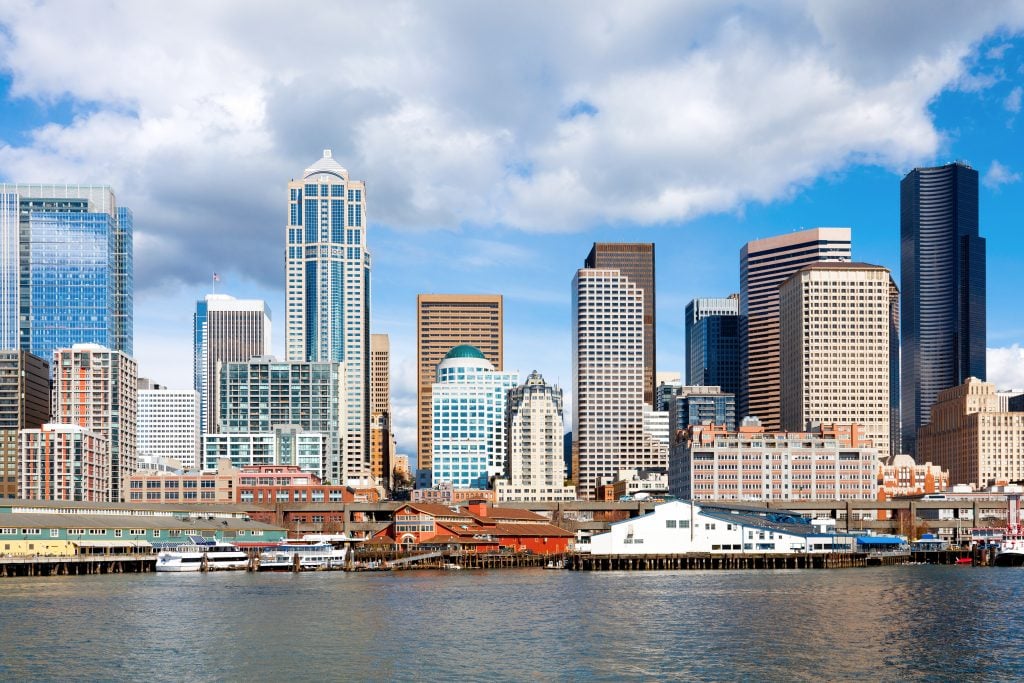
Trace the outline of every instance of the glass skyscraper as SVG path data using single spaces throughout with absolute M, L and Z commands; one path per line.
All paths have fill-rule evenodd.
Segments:
M 129 355 L 133 354 L 133 216 L 129 209 L 118 206 L 110 186 L 70 185 L 0 184 L 0 344 L 5 348 L 19 348 L 51 361 L 54 351 L 82 343 L 95 343 Z
M 713 385 L 720 386 L 726 393 L 739 393 L 740 384 L 739 296 L 734 295 L 727 298 L 700 298 L 692 300 L 687 306 L 685 312 L 686 339 L 685 343 L 686 385 Z
M 986 280 L 985 239 L 979 236 L 978 172 L 961 161 L 939 167 L 914 169 L 901 180 L 901 297 L 902 417 L 904 451 L 914 454 L 917 429 L 930 422 L 930 411 L 940 391 L 960 385 L 969 377 L 986 379 Z
M 363 181 L 351 180 L 347 170 L 331 157 L 331 150 L 324 150 L 324 156 L 304 171 L 301 179 L 289 182 L 288 221 L 286 232 L 286 356 L 288 361 L 338 363 L 341 367 L 341 421 L 342 457 L 326 475 L 334 482 L 369 477 L 371 472 L 369 430 L 370 416 L 369 307 L 371 262 L 366 243 L 365 187 Z

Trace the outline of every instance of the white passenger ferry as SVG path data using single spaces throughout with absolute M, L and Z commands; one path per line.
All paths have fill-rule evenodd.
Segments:
M 324 541 L 294 540 L 285 540 L 278 545 L 260 554 L 260 561 L 259 568 L 263 571 L 288 571 L 294 569 L 297 555 L 300 570 L 315 570 L 341 568 L 344 564 L 349 550 L 334 547 L 331 543 Z
M 189 535 L 190 543 L 163 550 L 157 555 L 156 572 L 190 572 L 226 570 L 238 570 L 247 568 L 249 561 L 248 555 L 242 550 L 230 543 Z

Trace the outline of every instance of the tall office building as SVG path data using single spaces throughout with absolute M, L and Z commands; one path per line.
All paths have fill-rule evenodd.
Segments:
M 505 414 L 507 438 L 507 463 L 503 479 L 494 484 L 497 501 L 548 501 L 571 500 L 575 499 L 575 487 L 565 485 L 566 474 L 563 453 L 563 396 L 560 387 L 547 384 L 538 371 L 532 371 L 525 383 L 509 391 Z
M 182 469 L 191 470 L 199 467 L 200 430 L 199 393 L 193 390 L 139 389 L 138 394 L 138 412 L 137 453 L 140 458 L 159 459 L 174 459 L 181 463 Z
M 435 383 L 432 388 L 432 455 L 431 472 L 434 485 L 447 482 L 455 488 L 488 488 L 490 477 L 502 475 L 506 468 L 507 441 L 505 415 L 507 393 L 519 383 L 518 373 L 497 371 L 478 348 L 468 345 L 460 345 L 450 350 L 437 366 Z
M 902 344 L 902 416 L 904 449 L 914 454 L 917 429 L 929 422 L 931 408 L 941 391 L 960 385 L 971 376 L 984 380 L 986 376 L 986 270 L 985 239 L 979 236 L 978 171 L 960 162 L 934 168 L 916 168 L 902 179 L 900 189 L 901 212 Z
M 194 315 L 194 390 L 198 393 L 200 415 L 199 434 L 215 431 L 218 381 L 217 375 L 218 363 L 246 361 L 253 357 L 271 354 L 271 311 L 263 300 L 240 300 L 225 294 L 209 294 L 196 303 L 196 311 Z
M 739 294 L 735 294 L 725 298 L 694 298 L 685 308 L 685 346 L 686 384 L 690 386 L 718 386 L 727 393 L 738 393 L 740 385 Z
M 20 348 L 49 361 L 55 351 L 80 343 L 95 343 L 131 355 L 133 351 L 133 218 L 130 209 L 118 206 L 110 186 L 84 185 L 0 184 L 0 348 Z
M 617 270 L 643 292 L 644 391 L 643 402 L 650 406 L 655 406 L 656 376 L 656 313 L 655 280 L 655 245 L 651 243 L 595 243 L 585 261 L 584 267 L 590 269 Z
M 18 482 L 20 453 L 18 430 L 29 428 L 37 428 L 50 421 L 50 408 L 49 365 L 45 360 L 32 355 L 24 351 L 9 350 L 0 352 L 0 498 L 18 498 Z
M 137 366 L 136 361 L 123 352 L 109 349 L 95 344 L 76 344 L 68 349 L 59 349 L 54 353 L 52 405 L 53 422 L 74 425 L 87 429 L 108 441 L 110 488 L 110 501 L 128 501 L 127 491 L 123 489 L 130 476 L 135 473 L 137 462 L 137 411 L 138 407 Z
M 393 411 L 390 390 L 390 346 L 388 334 L 372 334 L 370 343 L 371 385 L 370 399 L 371 403 L 371 474 L 378 481 L 390 489 L 392 474 L 392 461 L 396 451 L 396 445 L 392 429 L 392 419 Z
M 584 268 L 577 271 L 572 284 L 573 391 L 575 406 L 573 421 L 573 472 L 579 498 L 594 499 L 598 485 L 613 483 L 620 470 L 663 468 L 667 466 L 667 448 L 644 429 L 645 395 L 645 321 L 644 310 L 645 290 L 617 269 Z
M 371 262 L 366 240 L 365 183 L 350 179 L 348 171 L 334 160 L 330 150 L 324 150 L 323 157 L 304 171 L 302 178 L 289 182 L 289 208 L 286 255 L 287 300 L 286 357 L 289 362 L 339 363 L 341 372 L 340 436 L 342 440 L 341 471 L 330 475 L 334 481 L 362 479 L 370 474 L 370 323 L 370 284 Z
M 794 432 L 810 431 L 823 424 L 860 424 L 881 458 L 886 460 L 891 452 L 891 409 L 895 397 L 890 381 L 897 358 L 891 358 L 892 341 L 889 334 L 895 329 L 897 289 L 887 268 L 861 263 L 820 263 L 806 266 L 788 278 L 779 289 L 781 426 L 783 430 Z
M 418 383 L 417 387 L 418 427 L 417 459 L 419 469 L 430 469 L 432 456 L 432 386 L 436 379 L 436 367 L 452 348 L 465 344 L 477 348 L 498 372 L 503 369 L 503 300 L 501 295 L 481 294 L 419 294 L 417 298 L 417 351 Z
M 740 391 L 738 397 L 738 412 L 741 417 L 756 416 L 765 430 L 770 432 L 780 430 L 779 399 L 779 348 L 778 289 L 782 282 L 803 266 L 822 261 L 849 261 L 851 257 L 851 228 L 815 228 L 749 242 L 742 247 L 740 257 L 741 286 L 739 307 L 740 317 Z
M 282 362 L 268 355 L 241 362 L 222 363 L 219 375 L 217 433 L 229 435 L 270 433 L 279 428 L 295 426 L 306 432 L 320 432 L 327 439 L 326 460 L 320 468 L 323 478 L 343 484 L 344 472 L 339 434 L 340 424 L 340 371 L 338 363 L 320 362 Z M 212 442 L 204 436 L 204 444 Z

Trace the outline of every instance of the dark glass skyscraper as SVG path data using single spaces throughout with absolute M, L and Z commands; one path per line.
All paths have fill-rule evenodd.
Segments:
M 978 172 L 960 161 L 939 167 L 914 169 L 901 181 L 901 245 L 902 417 L 904 450 L 914 453 L 917 429 L 930 421 L 930 411 L 940 391 L 959 385 L 971 376 L 984 380 L 986 375 L 986 289 L 985 240 L 978 235 Z
M 685 342 L 686 384 L 705 386 L 713 385 L 721 387 L 724 392 L 735 394 L 739 392 L 740 384 L 739 295 L 733 295 L 727 298 L 701 298 L 692 300 L 685 308 Z

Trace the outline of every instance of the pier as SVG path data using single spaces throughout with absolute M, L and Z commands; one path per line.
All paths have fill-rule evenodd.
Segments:
M 567 556 L 565 565 L 567 569 L 579 571 L 628 571 L 677 570 L 810 569 L 831 569 L 861 567 L 868 566 L 868 555 L 863 553 L 793 554 L 721 554 L 693 553 L 669 555 L 602 555 L 576 554 Z M 887 557 L 885 564 L 895 564 L 905 562 L 909 559 L 905 554 L 896 561 L 896 556 Z
M 31 556 L 0 558 L 0 577 L 52 576 L 133 573 L 155 572 L 156 554 L 122 554 L 104 555 L 100 554 L 88 555 L 61 557 Z

